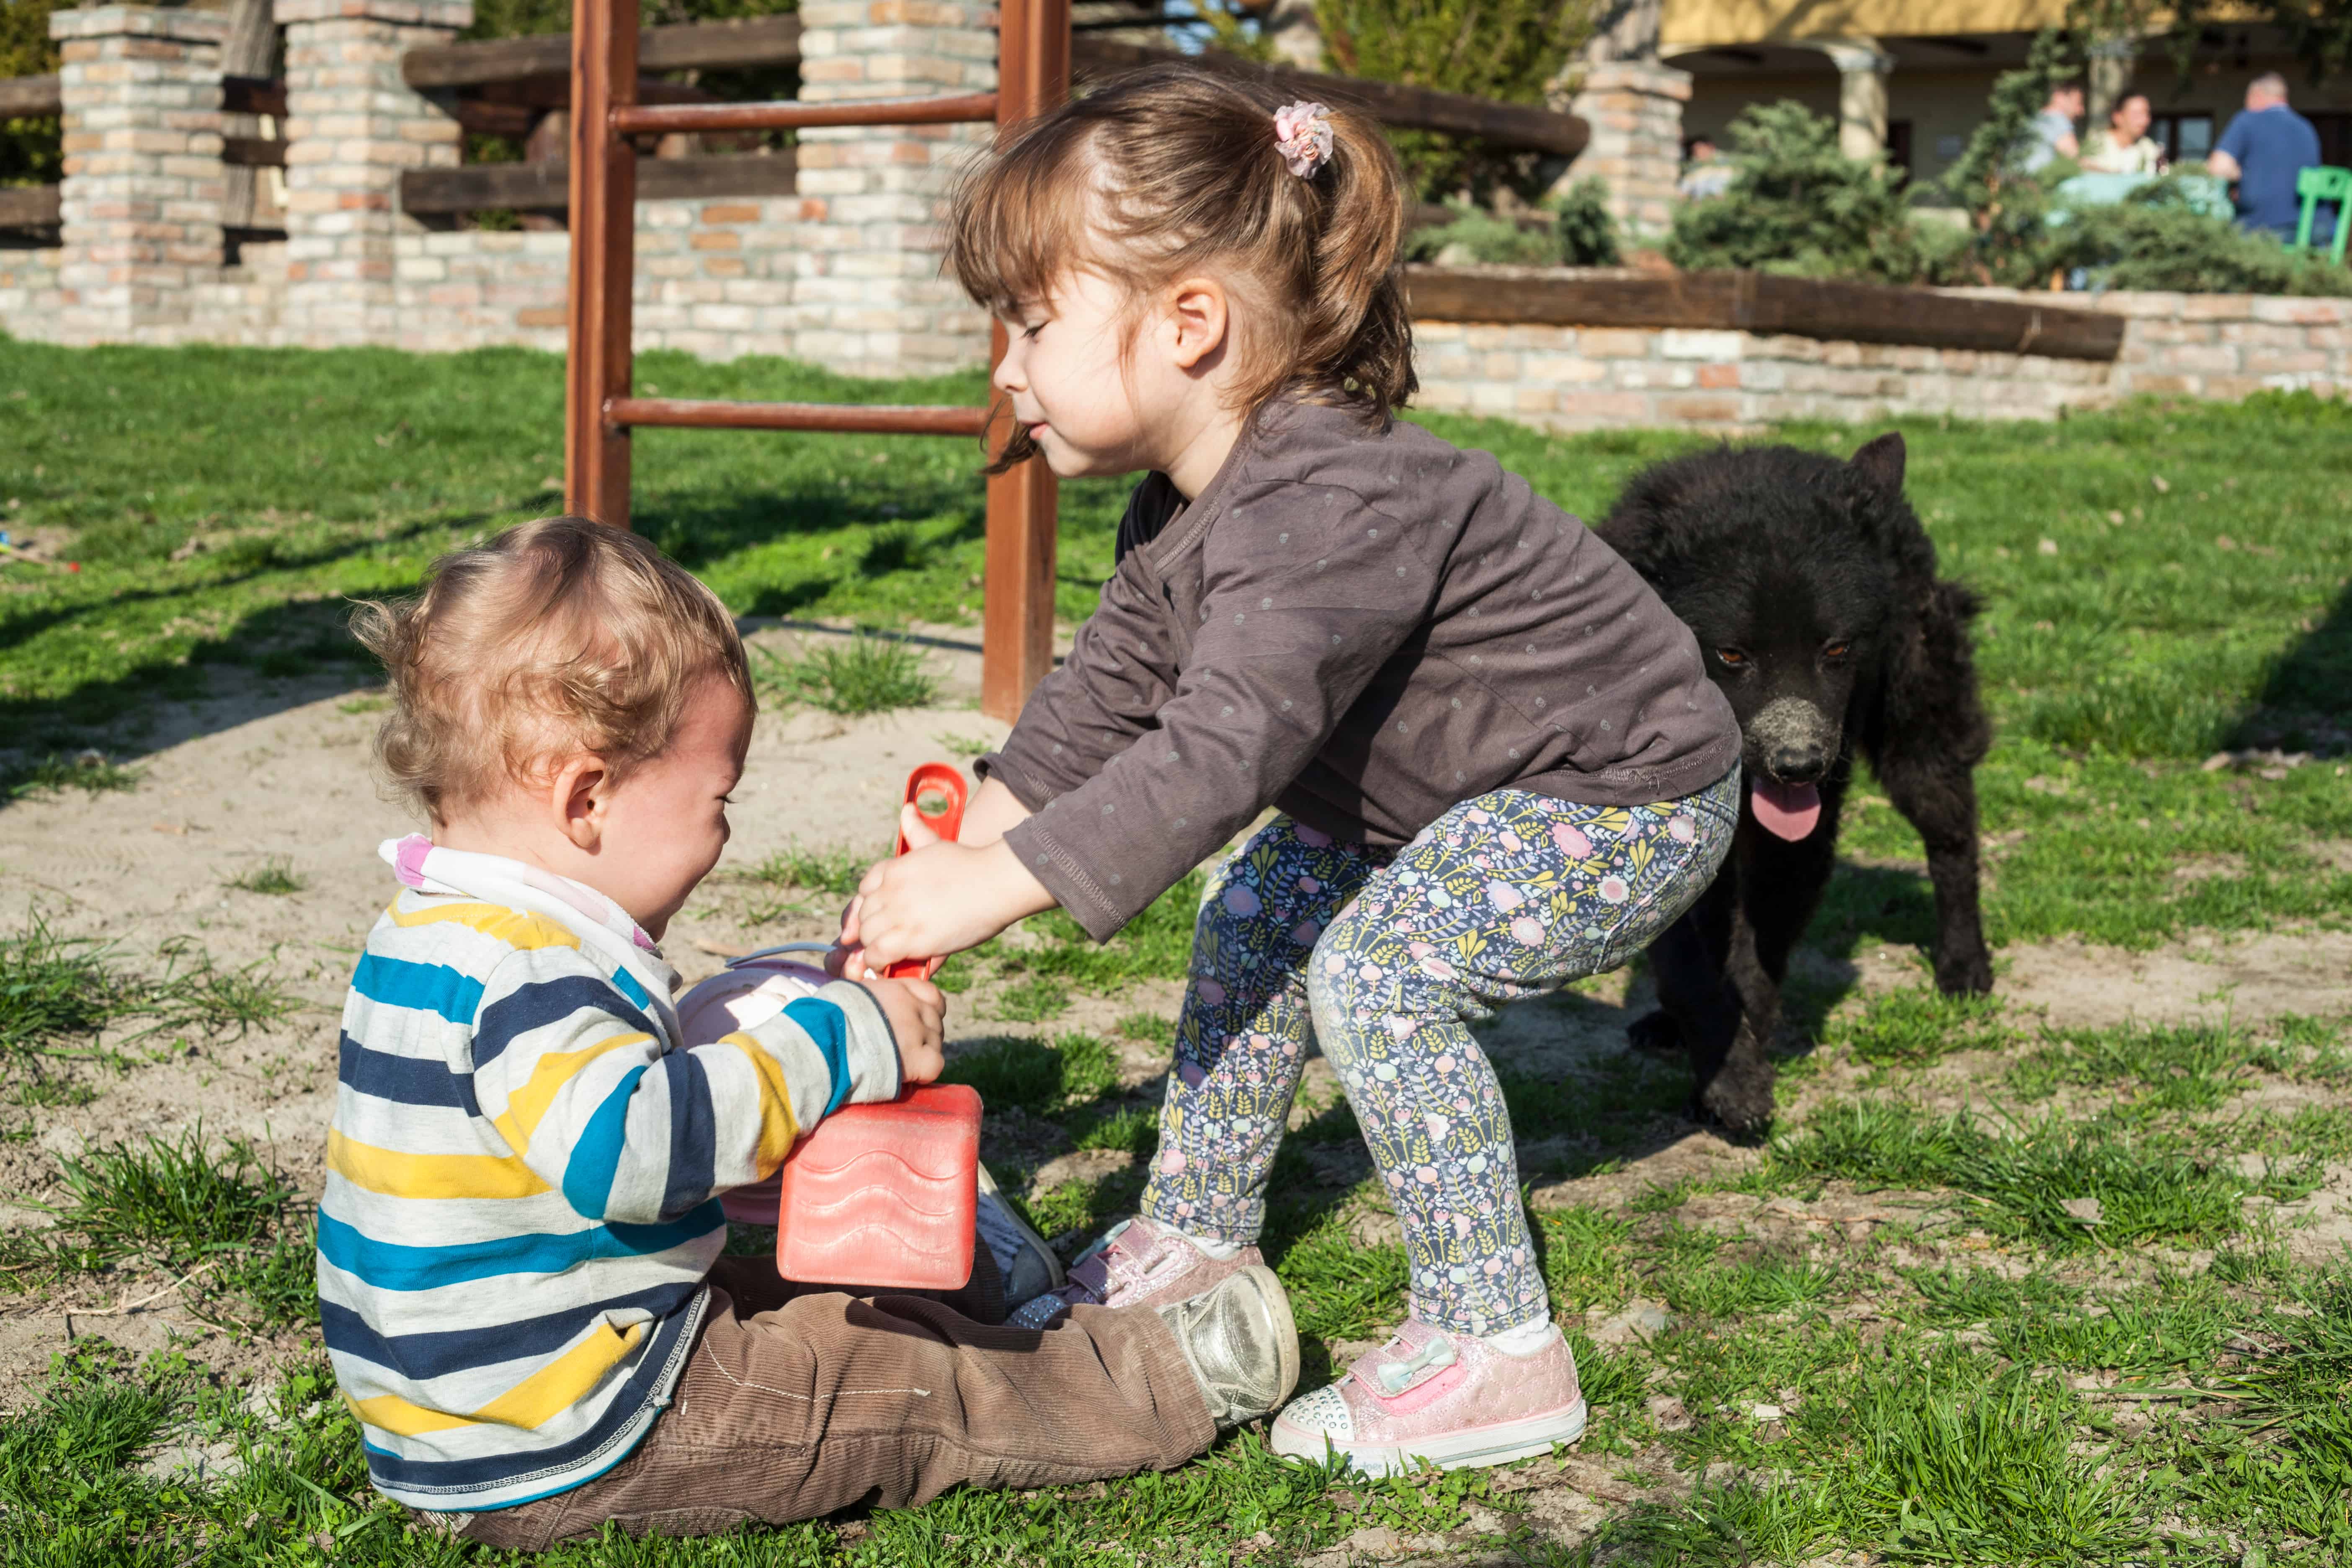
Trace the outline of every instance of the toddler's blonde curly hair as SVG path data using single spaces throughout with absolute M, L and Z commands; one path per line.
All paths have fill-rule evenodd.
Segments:
M 403 602 L 362 602 L 352 616 L 352 632 L 386 668 L 393 705 L 376 738 L 377 757 L 394 789 L 435 823 L 510 784 L 533 782 L 555 758 L 583 752 L 600 757 L 617 777 L 670 744 L 692 689 L 706 677 L 719 676 L 755 707 L 746 654 L 731 616 L 708 587 L 631 532 L 568 515 L 520 524 L 476 547 L 451 552 L 434 563 L 422 593 Z

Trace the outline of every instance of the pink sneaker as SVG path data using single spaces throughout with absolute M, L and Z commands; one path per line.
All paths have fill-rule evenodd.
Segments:
M 1110 1229 L 1071 1265 L 1064 1286 L 1024 1302 L 1007 1320 L 1007 1326 L 1042 1330 L 1060 1321 L 1073 1305 L 1150 1308 L 1202 1295 L 1248 1267 L 1264 1265 L 1256 1246 L 1244 1247 L 1232 1259 L 1214 1259 L 1178 1232 L 1139 1215 Z
M 1555 1328 L 1544 1347 L 1525 1356 L 1507 1354 L 1482 1339 L 1449 1333 L 1418 1320 L 1409 1320 L 1386 1344 L 1356 1361 L 1347 1377 L 1288 1405 L 1272 1425 L 1271 1447 L 1276 1454 L 1322 1460 L 1328 1450 L 1371 1477 L 1409 1471 L 1423 1459 L 1444 1469 L 1486 1467 L 1543 1453 L 1580 1437 L 1588 1418 L 1571 1350 Z

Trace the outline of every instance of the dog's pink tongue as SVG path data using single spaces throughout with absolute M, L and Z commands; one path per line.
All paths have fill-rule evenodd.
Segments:
M 1802 840 L 1813 831 L 1822 812 L 1818 788 L 1809 784 L 1789 784 L 1762 776 L 1751 780 L 1751 805 L 1758 823 L 1770 833 L 1792 842 Z

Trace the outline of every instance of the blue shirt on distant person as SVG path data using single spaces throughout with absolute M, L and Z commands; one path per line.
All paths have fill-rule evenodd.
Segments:
M 2257 91 L 2269 78 L 2249 86 L 2246 110 L 2233 118 L 2215 148 L 2236 166 L 2238 222 L 2242 228 L 2292 237 L 2298 227 L 2302 205 L 2296 185 L 2301 170 L 2321 163 L 2321 142 L 2313 124 L 2286 103 L 2282 81 L 2276 94 Z M 2315 223 L 2314 243 L 2333 237 L 2332 215 L 2323 206 Z

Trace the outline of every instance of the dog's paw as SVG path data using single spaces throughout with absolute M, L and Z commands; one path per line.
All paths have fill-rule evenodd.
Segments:
M 1627 1026 L 1626 1036 L 1629 1047 L 1635 1051 L 1663 1057 L 1679 1057 L 1685 1049 L 1677 1026 L 1664 1010 L 1655 1010 Z
M 1936 983 L 1939 991 L 1946 995 L 1985 995 L 1993 990 L 1992 966 L 1989 952 L 1980 945 L 1968 952 L 1937 957 L 1935 968 Z
M 1775 1070 L 1769 1061 L 1742 1061 L 1735 1059 L 1727 1061 L 1722 1068 L 1700 1091 L 1697 1105 L 1706 1117 L 1737 1134 L 1762 1131 L 1773 1115 Z

